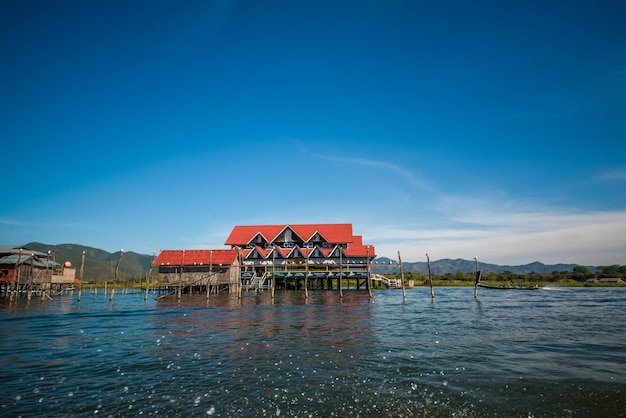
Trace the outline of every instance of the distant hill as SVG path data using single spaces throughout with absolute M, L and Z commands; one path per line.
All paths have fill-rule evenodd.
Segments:
M 82 253 L 85 250 L 84 280 L 91 283 L 109 281 L 113 280 L 114 276 L 115 265 L 119 256 L 119 252 L 111 253 L 103 250 L 77 244 L 64 244 L 52 245 L 35 242 L 25 244 L 26 248 L 45 253 L 51 250 L 56 262 L 61 263 L 69 260 L 77 270 L 75 274 L 79 277 Z M 483 272 L 501 273 L 506 271 L 516 274 L 524 274 L 533 273 L 546 274 L 554 272 L 572 271 L 578 264 L 558 264 L 548 265 L 538 262 L 515 266 L 490 264 L 480 262 L 480 267 Z M 150 267 L 152 256 L 131 252 L 124 252 L 119 268 L 118 279 L 123 280 L 135 277 L 145 279 L 145 275 Z M 431 270 L 433 275 L 453 274 L 459 271 L 466 273 L 474 272 L 476 263 L 472 260 L 454 259 L 442 259 L 431 262 Z M 375 258 L 371 266 L 372 272 L 382 274 L 399 272 L 398 262 L 385 257 Z M 426 262 L 403 262 L 403 272 L 423 273 L 428 274 L 428 267 Z M 593 266 L 584 266 L 591 272 L 596 272 L 597 268 Z M 153 271 L 153 275 L 157 274 Z
M 119 252 L 111 253 L 103 250 L 77 244 L 64 244 L 52 245 L 35 242 L 32 242 L 25 245 L 26 248 L 45 253 L 51 250 L 51 256 L 56 262 L 61 264 L 67 261 L 71 262 L 72 266 L 76 268 L 76 277 L 79 277 L 83 250 L 85 253 L 84 278 L 86 282 L 92 283 L 96 282 L 113 281 L 115 274 L 115 267 L 119 256 Z M 118 280 L 132 279 L 133 277 L 145 279 L 145 274 L 149 270 L 152 259 L 152 256 L 139 254 L 131 251 L 123 253 L 118 272 Z
M 501 273 L 507 271 L 516 274 L 526 274 L 533 273 L 546 274 L 554 272 L 572 271 L 579 264 L 559 264 L 547 265 L 540 262 L 535 262 L 523 265 L 498 265 L 479 262 L 479 267 L 485 273 Z M 432 274 L 439 275 L 458 272 L 469 273 L 475 271 L 475 260 L 451 259 L 440 259 L 442 260 L 431 261 L 431 270 Z M 372 267 L 372 272 L 381 274 L 399 272 L 399 266 L 397 260 L 382 257 L 374 260 Z M 403 271 L 408 272 L 421 273 L 428 274 L 428 266 L 427 262 L 403 262 Z M 593 266 L 584 266 L 591 272 L 598 270 Z

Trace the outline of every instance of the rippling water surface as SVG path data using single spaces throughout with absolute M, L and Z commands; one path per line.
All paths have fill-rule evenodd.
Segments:
M 626 416 L 626 289 L 543 289 L 535 292 L 481 290 L 476 301 L 472 288 L 436 288 L 436 299 L 431 301 L 429 288 L 408 289 L 405 302 L 400 291 L 377 291 L 370 302 L 366 291 L 345 291 L 342 301 L 336 291 L 311 292 L 307 303 L 302 292 L 277 292 L 273 304 L 268 293 L 244 293 L 242 299 L 228 295 L 182 297 L 180 301 L 116 293 L 112 304 L 104 294 L 84 294 L 80 303 L 72 294 L 43 302 L 0 299 L 0 346 L 2 394 L 0 404 L 1 416 L 279 416 L 318 417 L 341 416 L 369 417 L 390 416 Z

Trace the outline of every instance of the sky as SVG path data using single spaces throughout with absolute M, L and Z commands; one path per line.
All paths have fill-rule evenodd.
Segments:
M 219 249 L 235 225 L 349 223 L 365 243 L 374 245 L 378 255 L 412 262 L 448 258 L 477 259 L 494 264 L 573 263 L 593 266 L 626 263 L 626 7 L 625 1 L 482 1 L 306 1 L 100 1 L 0 1 L 0 139 L 4 177 L 0 208 L 0 245 L 76 243 L 115 252 L 121 249 L 147 254 L 166 249 Z

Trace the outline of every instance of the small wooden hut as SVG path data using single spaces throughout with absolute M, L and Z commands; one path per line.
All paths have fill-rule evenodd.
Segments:
M 75 280 L 75 269 L 67 262 L 61 265 L 50 259 L 50 254 L 42 253 L 19 246 L 1 246 L 0 251 L 0 293 L 5 294 L 9 293 L 12 289 L 19 294 L 25 292 L 34 292 L 49 291 L 53 289 L 60 290 L 73 287 Z
M 239 292 L 241 284 L 240 277 L 241 273 L 238 249 L 224 249 L 220 250 L 162 250 L 152 263 L 152 267 L 158 268 L 158 278 L 159 286 L 170 290 L 177 289 L 185 293 L 202 293 Z

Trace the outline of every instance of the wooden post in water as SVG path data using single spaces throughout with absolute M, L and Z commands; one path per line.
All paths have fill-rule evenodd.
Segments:
M 433 300 L 435 296 L 434 294 L 434 290 L 432 282 L 432 278 L 430 262 L 429 256 L 430 255 L 426 254 L 427 259 L 428 271 L 429 281 L 431 293 L 431 300 Z
M 81 265 L 80 272 L 80 276 L 79 289 L 77 297 L 77 301 L 81 301 L 82 287 L 84 270 L 85 256 L 85 251 L 83 251 L 82 254 Z
M 153 264 L 156 257 L 156 253 L 157 252 L 153 251 L 153 258 L 149 269 L 146 275 L 146 288 L 144 298 L 144 300 L 147 300 L 148 296 L 149 288 L 149 282 L 152 269 L 152 264 Z
M 403 267 L 401 258 L 400 251 L 398 251 L 398 258 L 400 270 L 401 278 L 401 283 L 403 294 L 403 299 L 406 300 L 406 294 L 404 282 L 404 278 Z
M 275 282 L 276 278 L 275 271 L 275 256 L 276 248 L 275 244 L 273 249 L 272 256 L 272 268 L 271 293 L 271 297 L 272 301 L 274 300 L 275 290 Z
M 10 295 L 9 300 L 11 303 L 17 296 L 17 292 L 19 284 L 19 266 L 21 261 L 22 249 L 20 248 L 17 261 L 16 262 L 13 274 L 13 278 L 11 286 L 11 291 Z
M 210 250 L 210 256 L 209 271 L 209 275 L 207 279 L 206 296 L 207 301 L 209 300 L 210 296 L 210 289 L 212 278 L 213 255 L 213 251 L 211 250 Z
M 478 286 L 481 276 L 481 271 L 480 271 L 477 257 L 474 257 L 475 263 L 475 276 L 476 274 L 475 280 L 474 293 L 474 297 L 477 298 Z
M 308 294 L 308 285 L 309 265 L 309 256 L 307 253 L 307 255 L 305 258 L 305 264 L 306 262 L 305 271 L 304 285 L 305 291 L 305 299 L 309 300 L 308 299 L 309 295 Z
M 339 267 L 339 271 L 338 286 L 340 297 L 341 300 L 343 297 L 342 285 L 343 265 L 342 256 L 343 252 L 341 248 L 341 245 L 338 246 L 340 252 L 339 255 L 339 262 L 340 260 Z
M 182 250 L 181 266 L 180 269 L 179 276 L 179 280 L 177 292 L 177 300 L 180 301 L 181 299 L 182 290 L 182 286 L 183 268 L 184 264 L 185 250 Z
M 243 270 L 244 263 L 243 256 L 241 250 L 241 248 L 238 248 L 238 256 L 240 269 L 239 270 L 238 281 L 237 279 L 238 287 L 238 299 L 242 299 L 242 283 L 241 274 Z M 230 272 L 230 267 L 229 270 Z
M 123 249 L 121 249 L 118 258 L 116 265 L 114 277 L 114 281 L 112 287 L 109 300 L 112 301 L 113 297 L 114 297 L 115 289 L 118 277 L 119 267 L 121 259 L 123 255 Z
M 32 297 L 32 291 L 33 277 L 34 269 L 33 271 L 34 265 L 33 267 L 34 259 L 34 254 L 31 254 L 31 261 L 29 279 L 27 287 L 27 300 L 30 301 Z
M 369 246 L 370 245 L 366 246 L 367 269 L 366 276 L 366 286 L 369 296 L 370 299 L 372 299 L 371 281 L 370 272 L 370 265 L 369 250 Z
M 48 280 L 49 276 L 49 270 L 50 254 L 50 250 L 48 250 L 46 261 L 46 273 L 45 280 L 42 280 L 41 289 L 41 300 L 43 301 L 45 297 L 44 285 L 46 280 Z M 50 277 L 50 287 L 51 285 L 51 275 Z

